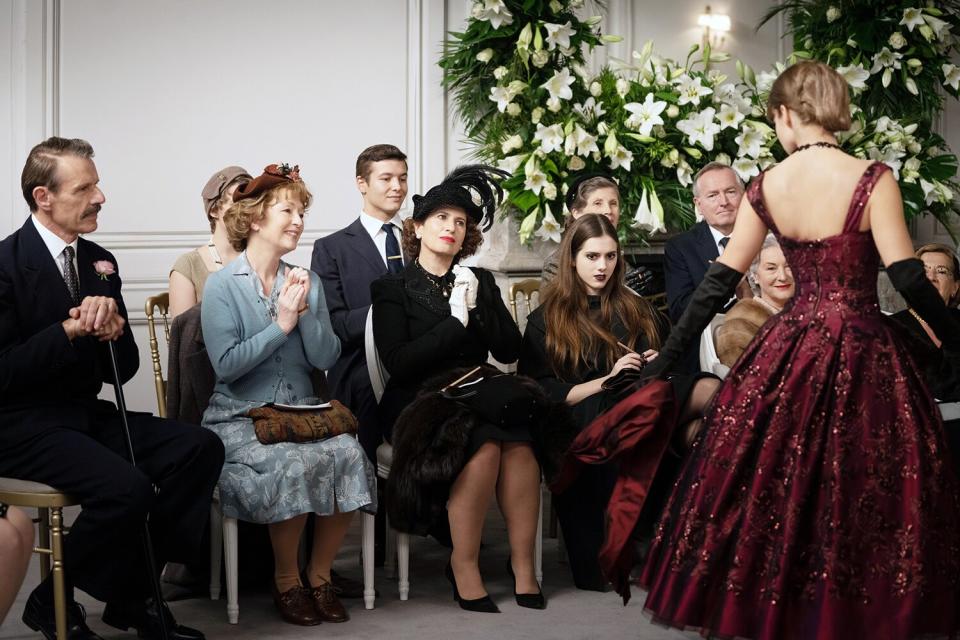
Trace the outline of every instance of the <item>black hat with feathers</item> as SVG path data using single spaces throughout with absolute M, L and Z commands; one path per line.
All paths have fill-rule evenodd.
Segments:
M 412 199 L 414 206 L 412 220 L 423 221 L 429 214 L 444 206 L 462 209 L 483 231 L 487 231 L 493 224 L 495 213 L 503 197 L 503 190 L 500 185 L 500 181 L 508 177 L 510 173 L 488 165 L 475 164 L 458 167 L 449 173 L 440 184 L 433 187 L 423 195 L 414 195 Z

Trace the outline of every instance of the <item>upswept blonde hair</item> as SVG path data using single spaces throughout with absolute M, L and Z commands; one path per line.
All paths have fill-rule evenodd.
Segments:
M 784 106 L 796 112 L 803 123 L 820 125 L 829 132 L 838 132 L 850 129 L 851 123 L 848 86 L 846 80 L 831 67 L 821 62 L 813 61 L 803 61 L 795 64 L 787 69 L 776 79 L 771 89 L 767 105 L 767 117 L 772 122 L 779 106 Z

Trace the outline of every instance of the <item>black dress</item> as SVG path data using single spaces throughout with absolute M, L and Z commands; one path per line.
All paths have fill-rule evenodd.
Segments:
M 450 271 L 440 283 L 414 260 L 401 273 L 385 275 L 371 284 L 374 338 L 380 358 L 390 376 L 378 408 L 381 429 L 390 442 L 397 417 L 414 399 L 425 381 L 459 368 L 476 366 L 485 363 L 491 354 L 499 362 L 507 364 L 517 361 L 522 337 L 501 296 L 492 274 L 482 268 L 471 268 L 478 279 L 477 307 L 470 311 L 467 327 L 451 315 L 449 303 L 443 294 L 444 286 L 452 283 L 454 275 Z M 493 425 L 486 425 L 471 435 L 470 455 L 486 440 L 526 441 L 532 439 L 526 431 L 508 432 Z
M 616 464 L 583 466 L 577 480 L 562 493 L 554 495 L 554 504 L 562 531 L 575 584 L 581 590 L 607 590 L 607 582 L 601 573 L 597 558 L 604 541 L 605 509 L 618 475 Z M 573 386 L 607 375 L 615 363 L 602 358 L 594 365 L 582 362 L 577 371 L 561 376 L 552 369 L 546 348 L 546 331 L 542 306 L 528 316 L 517 372 L 538 381 L 553 401 L 564 402 Z M 661 464 L 640 519 L 639 530 L 650 530 L 666 499 L 671 484 L 679 469 L 679 458 L 668 454 Z M 578 427 L 582 430 L 619 399 L 604 390 L 570 407 Z M 698 376 L 679 375 L 671 378 L 677 398 L 685 399 Z M 619 320 L 615 318 L 610 329 L 619 341 L 629 345 L 633 339 Z M 670 330 L 669 320 L 657 312 L 655 319 L 661 345 L 666 339 Z M 639 335 L 633 349 L 642 353 L 651 347 L 645 335 Z M 589 300 L 592 314 L 599 310 L 599 297 L 591 296 Z

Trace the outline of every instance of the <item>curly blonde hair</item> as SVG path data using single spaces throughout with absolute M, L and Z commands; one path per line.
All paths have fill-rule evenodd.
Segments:
M 250 234 L 252 224 L 256 223 L 263 219 L 267 208 L 277 202 L 284 197 L 291 200 L 298 200 L 306 212 L 312 201 L 312 195 L 302 181 L 281 183 L 253 198 L 243 199 L 232 204 L 223 215 L 223 220 L 229 241 L 236 251 L 244 251 Z

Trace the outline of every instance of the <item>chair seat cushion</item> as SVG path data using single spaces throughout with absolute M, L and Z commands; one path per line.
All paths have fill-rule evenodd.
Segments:
M 61 493 L 56 489 L 43 483 L 4 477 L 0 477 L 0 491 L 24 493 L 48 493 L 52 494 Z

